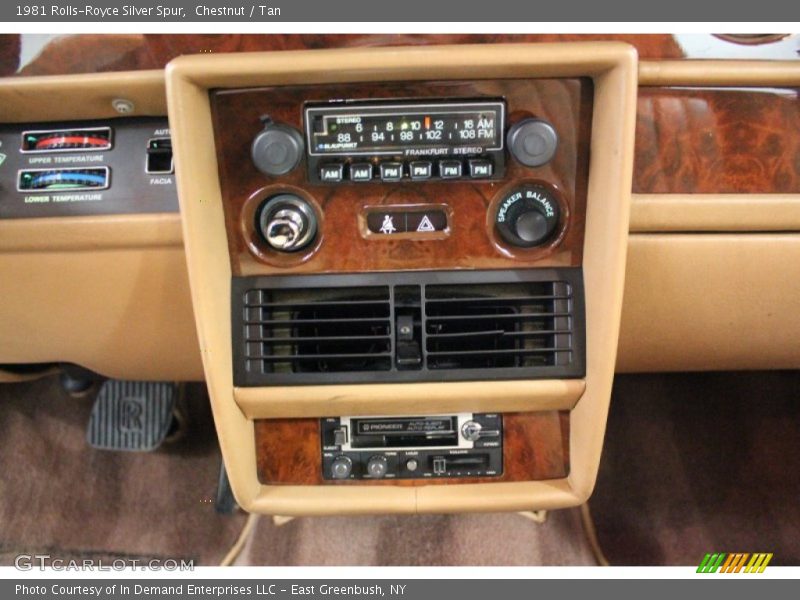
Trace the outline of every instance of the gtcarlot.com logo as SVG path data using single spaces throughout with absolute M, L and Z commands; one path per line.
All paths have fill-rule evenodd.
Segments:
M 106 560 L 97 558 L 65 559 L 54 557 L 48 554 L 23 554 L 15 557 L 14 564 L 15 568 L 22 571 L 41 570 L 49 569 L 57 571 L 122 571 L 128 569 L 143 570 L 188 571 L 194 570 L 194 560 L 174 559 L 133 558 L 129 557 Z
M 774 555 L 771 553 L 707 553 L 704 557 L 697 569 L 696 573 L 763 573 Z

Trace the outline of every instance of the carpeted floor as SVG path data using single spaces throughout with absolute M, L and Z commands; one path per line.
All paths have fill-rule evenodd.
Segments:
M 579 511 L 573 509 L 548 513 L 546 523 L 539 524 L 516 513 L 459 515 L 299 518 L 277 527 L 270 518 L 261 518 L 251 541 L 238 564 L 303 565 L 469 566 L 482 565 L 502 566 L 511 565 L 596 565 L 595 561 L 583 531 Z
M 800 564 L 800 403 L 797 398 L 799 373 L 624 375 L 616 379 L 605 449 L 597 489 L 591 503 L 601 545 L 612 564 L 696 565 L 706 552 L 774 552 L 773 564 Z M 62 392 L 56 376 L 31 382 L 0 386 L 0 564 L 11 564 L 16 554 L 42 552 L 63 558 L 116 557 L 194 559 L 197 564 L 217 564 L 232 545 L 245 521 L 243 515 L 218 516 L 213 507 L 220 458 L 204 387 L 192 385 L 185 401 L 189 435 L 149 455 L 94 451 L 85 444 L 85 429 L 93 399 L 74 400 Z M 296 519 L 278 527 L 268 516 L 261 519 L 237 564 L 305 565 L 594 565 L 577 510 L 551 512 L 542 526 L 515 514 L 310 518 Z
M 63 393 L 55 376 L 31 382 L 0 385 L 0 526 L 0 564 L 11 564 L 18 553 L 46 552 L 61 558 L 192 558 L 199 564 L 217 564 L 231 547 L 244 523 L 244 516 L 218 516 L 213 509 L 220 455 L 203 386 L 192 386 L 187 398 L 188 436 L 149 455 L 95 451 L 85 444 L 85 430 L 93 399 L 76 400 Z M 250 543 L 237 564 L 293 565 L 542 564 L 594 564 L 577 511 L 552 512 L 542 526 L 517 514 L 297 519 L 278 527 L 268 516 L 261 519 Z
M 93 398 L 75 400 L 62 391 L 56 375 L 31 382 L 0 385 L 0 564 L 11 564 L 18 553 L 49 553 L 65 559 L 110 557 L 194 559 L 199 564 L 217 564 L 236 540 L 245 518 L 215 515 L 213 502 L 219 473 L 220 458 L 209 407 L 203 386 L 195 384 L 185 400 L 191 434 L 151 454 L 140 454 L 100 451 L 89 448 L 84 438 Z
M 800 372 L 773 372 L 769 373 L 714 373 L 617 376 L 615 383 L 608 428 L 598 484 L 590 503 L 602 548 L 613 565 L 697 565 L 706 552 L 774 552 L 773 565 L 800 565 Z

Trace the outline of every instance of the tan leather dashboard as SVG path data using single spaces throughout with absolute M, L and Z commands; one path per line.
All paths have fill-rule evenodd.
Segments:
M 792 189 L 794 175 L 777 165 L 771 178 L 728 179 L 748 193 L 711 190 L 696 173 L 654 183 L 635 178 L 633 157 L 637 86 L 657 93 L 674 88 L 799 88 L 800 67 L 795 63 L 727 61 L 636 62 L 635 52 L 623 44 L 567 44 L 458 47 L 224 55 L 180 58 L 161 71 L 0 80 L 0 101 L 7 122 L 116 117 L 112 99 L 131 99 L 138 117 L 169 114 L 174 139 L 182 214 L 0 220 L 0 278 L 3 294 L 0 313 L 0 363 L 72 362 L 118 378 L 207 380 L 226 463 L 237 499 L 248 510 L 281 514 L 503 510 L 558 507 L 580 503 L 591 493 L 599 459 L 613 372 L 799 367 L 800 295 L 793 268 L 800 256 L 800 195 Z M 287 388 L 232 387 L 230 346 L 230 266 L 207 91 L 268 86 L 427 79 L 452 80 L 497 77 L 590 77 L 596 89 L 583 267 L 587 290 L 587 370 L 585 379 L 497 382 L 364 385 Z M 391 487 L 265 485 L 257 479 L 254 420 L 349 414 L 492 409 L 498 411 L 562 411 L 570 415 L 569 475 L 559 479 L 445 486 Z M 41 98 L 65 89 L 81 91 L 55 106 Z M 676 102 L 652 101 L 654 121 Z M 661 191 L 665 186 L 691 185 L 688 191 Z M 643 126 L 641 93 L 637 126 Z M 672 161 L 688 161 L 689 151 Z

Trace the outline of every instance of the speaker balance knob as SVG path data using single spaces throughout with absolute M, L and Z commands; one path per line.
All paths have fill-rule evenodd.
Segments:
M 558 225 L 560 216 L 559 204 L 552 191 L 543 186 L 530 184 L 516 188 L 505 194 L 499 203 L 495 216 L 495 226 L 500 236 L 510 245 L 520 247 L 532 247 L 543 244 L 552 236 Z

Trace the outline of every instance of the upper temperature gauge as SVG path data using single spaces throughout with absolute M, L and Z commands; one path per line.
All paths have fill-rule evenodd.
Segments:
M 309 154 L 313 156 L 397 156 L 401 157 L 473 155 L 502 150 L 505 113 L 504 103 L 500 101 L 486 102 L 443 102 L 424 104 L 372 104 L 350 103 L 306 107 L 306 129 Z

